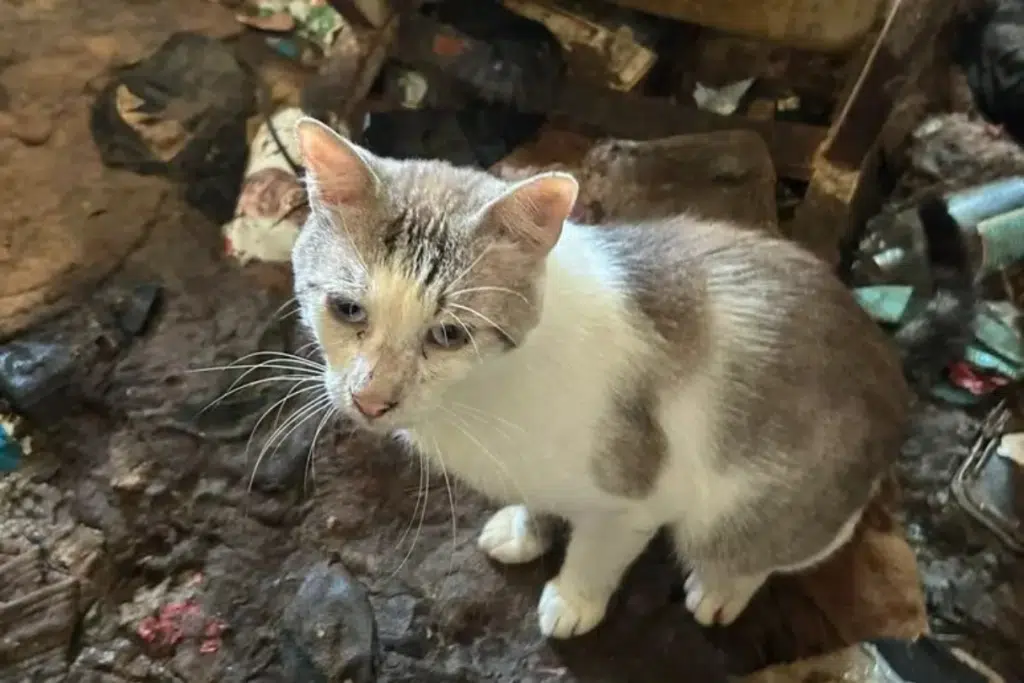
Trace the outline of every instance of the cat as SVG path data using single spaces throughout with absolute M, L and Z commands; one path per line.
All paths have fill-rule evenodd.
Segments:
M 823 263 L 793 243 L 726 224 L 683 216 L 644 224 L 595 228 L 569 222 L 579 189 L 572 175 L 552 171 L 512 184 L 479 171 L 426 160 L 399 161 L 375 156 L 308 117 L 296 127 L 312 212 L 293 249 L 293 271 L 301 316 L 325 359 L 324 387 L 339 411 L 365 430 L 393 436 L 487 496 L 506 504 L 484 526 L 477 543 L 494 561 L 526 563 L 544 555 L 552 543 L 550 519 L 565 518 L 572 528 L 562 569 L 544 586 L 538 608 L 539 629 L 546 637 L 569 638 L 597 627 L 626 570 L 659 530 L 666 527 L 689 574 L 685 582 L 686 605 L 701 625 L 732 623 L 771 574 L 802 571 L 823 561 L 850 539 L 864 507 L 905 439 L 912 394 L 892 343 Z M 956 331 L 969 323 L 972 303 L 964 246 L 954 234 L 942 230 L 932 255 L 942 262 L 943 316 Z M 937 340 L 920 326 L 904 337 L 907 358 L 949 357 L 957 341 Z

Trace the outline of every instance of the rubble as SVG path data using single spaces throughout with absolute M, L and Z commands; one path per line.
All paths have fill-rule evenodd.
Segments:
M 334 0 L 188 2 L 114 9 L 59 0 L 7 7 L 0 30 L 11 56 L 0 65 L 0 153 L 10 215 L 0 255 L 0 427 L 0 678 L 113 683 L 203 681 L 262 683 L 281 681 L 678 681 L 681 673 L 708 683 L 838 679 L 868 683 L 939 678 L 935 670 L 905 670 L 908 659 L 952 672 L 964 649 L 1014 680 L 1024 673 L 1019 644 L 1024 630 L 1017 565 L 1022 469 L 1017 463 L 1019 340 L 1012 314 L 1023 300 L 1017 251 L 1004 249 L 984 287 L 1001 319 L 979 321 L 976 348 L 950 371 L 950 380 L 977 412 L 1004 398 L 1012 418 L 978 438 L 978 421 L 949 404 L 925 407 L 898 466 L 850 545 L 813 573 L 774 580 L 735 627 L 710 632 L 697 629 L 680 601 L 680 572 L 658 541 L 636 565 L 604 628 L 579 641 L 555 645 L 539 640 L 532 611 L 537 590 L 557 558 L 514 570 L 495 567 L 473 548 L 472 531 L 488 507 L 469 491 L 438 479 L 369 436 L 300 421 L 303 398 L 262 359 L 309 349 L 295 321 L 287 259 L 307 210 L 290 128 L 301 113 L 312 114 L 381 155 L 448 159 L 513 179 L 550 168 L 571 171 L 582 185 L 574 218 L 600 226 L 687 211 L 794 238 L 835 262 L 866 224 L 869 238 L 894 237 L 894 219 L 925 189 L 952 192 L 1024 173 L 1022 150 L 1011 136 L 972 111 L 955 113 L 941 44 L 953 6 L 905 0 L 884 17 L 875 3 L 846 4 L 824 18 L 797 1 L 785 15 L 749 13 L 729 25 L 725 2 L 703 20 L 742 32 L 746 39 L 665 18 L 693 4 L 624 0 L 598 5 L 549 0 L 405 2 Z M 929 273 L 890 269 L 857 293 L 882 322 L 897 320 Z M 847 57 L 843 54 L 877 17 L 880 31 Z M 990 102 L 980 110 L 996 122 L 1001 116 Z M 248 379 L 265 382 L 231 394 Z M 863 258 L 885 253 L 865 245 Z
M 282 615 L 281 644 L 288 680 L 297 683 L 325 683 L 344 680 L 354 683 L 374 683 L 377 679 L 382 656 L 373 609 L 364 588 L 343 567 L 323 562 L 311 568 L 294 599 Z

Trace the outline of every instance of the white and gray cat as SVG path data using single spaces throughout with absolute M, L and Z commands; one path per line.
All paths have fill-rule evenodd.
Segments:
M 564 639 L 596 627 L 626 570 L 659 529 L 667 528 L 687 568 L 686 605 L 703 625 L 731 623 L 771 574 L 800 571 L 823 561 L 850 538 L 877 483 L 905 440 L 911 398 L 895 348 L 823 263 L 790 242 L 686 216 L 639 225 L 595 228 L 568 222 L 579 186 L 567 173 L 545 173 L 515 184 L 436 161 L 400 161 L 377 157 L 309 118 L 297 126 L 313 211 L 293 250 L 295 288 L 303 317 L 326 361 L 325 387 L 341 412 L 368 430 L 399 436 L 435 463 L 506 506 L 485 523 L 479 546 L 499 563 L 528 563 L 549 550 L 551 515 L 568 520 L 572 530 L 561 572 L 544 586 L 538 618 L 543 634 Z M 964 341 L 974 302 L 964 249 L 943 210 L 945 221 L 928 231 L 942 296 L 901 333 L 909 354 L 935 374 Z

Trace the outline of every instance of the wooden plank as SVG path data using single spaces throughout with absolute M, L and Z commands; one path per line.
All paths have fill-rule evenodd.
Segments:
M 882 195 L 877 172 L 879 161 L 877 143 L 899 100 L 925 88 L 928 75 L 934 71 L 945 45 L 938 39 L 954 11 L 954 4 L 939 0 L 894 0 L 884 23 L 852 85 L 843 107 L 830 128 L 827 137 L 815 156 L 808 191 L 788 231 L 789 236 L 803 244 L 831 263 L 838 264 L 840 245 L 857 232 L 869 216 L 878 210 Z

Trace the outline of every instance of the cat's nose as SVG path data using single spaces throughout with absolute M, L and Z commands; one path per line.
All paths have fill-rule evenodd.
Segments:
M 352 401 L 355 406 L 363 416 L 369 419 L 375 419 L 385 414 L 396 406 L 397 402 L 386 401 L 379 398 L 365 394 L 355 393 L 351 394 Z

